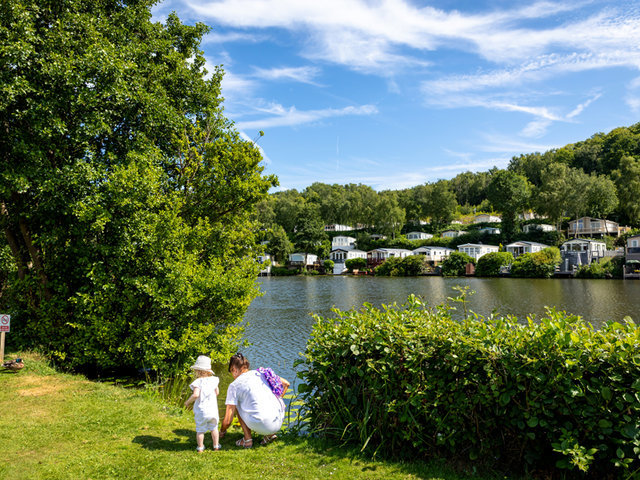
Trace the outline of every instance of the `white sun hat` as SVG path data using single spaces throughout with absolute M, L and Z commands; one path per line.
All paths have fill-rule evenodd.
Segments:
M 195 364 L 190 367 L 191 369 L 196 370 L 200 370 L 209 372 L 213 374 L 214 373 L 211 368 L 211 360 L 208 356 L 201 355 L 197 357 Z

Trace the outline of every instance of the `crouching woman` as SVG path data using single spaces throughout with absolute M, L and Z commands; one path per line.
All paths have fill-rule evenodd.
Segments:
M 230 358 L 229 371 L 235 380 L 229 385 L 227 392 L 225 415 L 221 425 L 220 434 L 224 435 L 231 424 L 236 413 L 244 435 L 244 437 L 236 442 L 237 446 L 248 448 L 253 447 L 252 430 L 264 436 L 261 444 L 266 444 L 276 438 L 276 433 L 281 429 L 284 419 L 285 407 L 282 398 L 290 385 L 288 381 L 273 374 L 270 369 L 250 370 L 249 360 L 238 352 Z

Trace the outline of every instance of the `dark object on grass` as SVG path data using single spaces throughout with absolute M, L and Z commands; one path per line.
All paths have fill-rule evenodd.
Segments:
M 11 361 L 5 362 L 3 363 L 3 367 L 15 373 L 16 372 L 20 370 L 24 367 L 24 364 L 21 358 L 15 358 L 17 359 Z

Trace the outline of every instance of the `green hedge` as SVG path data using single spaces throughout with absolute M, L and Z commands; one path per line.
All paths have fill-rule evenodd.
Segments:
M 292 276 L 302 274 L 301 269 L 290 269 L 286 267 L 272 267 L 271 270 L 271 275 L 276 276 Z
M 357 258 L 347 259 L 345 263 L 346 268 L 350 271 L 356 270 L 362 270 L 366 268 L 367 266 L 367 261 L 365 258 L 361 258 Z
M 489 277 L 496 276 L 500 276 L 500 267 L 511 265 L 514 261 L 513 255 L 509 252 L 490 252 L 478 259 L 475 273 L 478 276 L 485 276 Z
M 632 323 L 609 323 L 598 331 L 579 317 L 551 310 L 538 322 L 519 323 L 516 318 L 472 317 L 460 322 L 451 318 L 448 307 L 429 308 L 412 295 L 405 305 L 376 308 L 366 304 L 360 311 L 335 311 L 337 318 L 317 318 L 299 375 L 305 384 L 299 385 L 309 429 L 334 440 L 360 445 L 365 452 L 396 457 L 440 456 L 513 470 L 566 468 L 593 478 L 603 478 L 610 470 L 623 479 L 640 469 L 640 329 Z
M 561 257 L 560 250 L 556 247 L 548 247 L 538 252 L 532 253 L 526 253 L 517 257 L 512 265 L 510 270 L 511 276 L 518 277 L 541 278 L 550 278 L 554 274 L 556 265 L 561 264 Z
M 610 278 L 622 278 L 623 274 L 622 272 L 624 261 L 624 257 L 618 257 L 614 258 L 610 257 L 606 257 L 597 262 L 594 262 L 588 265 L 581 265 L 576 273 L 576 278 L 593 278 L 597 279 Z
M 375 276 L 416 276 L 425 273 L 427 269 L 424 256 L 420 255 L 411 255 L 403 258 L 397 257 L 389 258 L 375 268 Z
M 454 251 L 442 262 L 441 271 L 443 276 L 460 276 L 465 275 L 466 266 L 469 262 L 475 264 L 475 259 L 463 252 Z

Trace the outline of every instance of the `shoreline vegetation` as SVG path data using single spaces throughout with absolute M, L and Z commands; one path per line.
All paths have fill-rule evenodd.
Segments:
M 242 436 L 240 427 L 233 427 L 222 441 L 223 449 L 215 453 L 205 440 L 206 449 L 203 455 L 196 455 L 192 412 L 170 405 L 144 389 L 91 381 L 80 375 L 63 373 L 54 369 L 42 355 L 31 352 L 13 352 L 24 359 L 25 368 L 17 374 L 0 373 L 0 436 L 5 446 L 5 454 L 0 465 L 0 477 L 9 479 L 50 480 L 74 478 L 90 479 L 189 479 L 197 478 L 218 479 L 240 478 L 249 479 L 347 479 L 498 480 L 506 477 L 498 473 L 483 473 L 457 465 L 448 465 L 442 461 L 399 461 L 371 460 L 361 455 L 358 449 L 292 434 L 285 434 L 272 444 L 247 450 L 236 448 L 234 442 Z
M 310 432 L 322 432 L 324 438 L 349 442 L 376 458 L 418 458 L 427 455 L 513 472 L 538 472 L 541 478 L 563 478 L 588 479 L 636 479 L 640 474 L 640 328 L 628 317 L 621 322 L 608 322 L 597 329 L 580 317 L 549 308 L 541 318 L 521 323 L 516 316 L 482 316 L 469 312 L 466 305 L 470 291 L 464 286 L 453 301 L 461 303 L 466 319 L 454 320 L 449 304 L 431 307 L 412 294 L 405 304 L 376 307 L 367 304 L 347 311 L 334 310 L 334 316 L 317 316 L 303 359 L 297 362 L 304 383 L 297 388 L 303 402 L 302 413 Z
M 501 251 L 488 253 L 477 260 L 462 252 L 454 251 L 440 264 L 436 266 L 431 265 L 420 255 L 412 255 L 404 257 L 391 257 L 375 267 L 369 269 L 365 259 L 359 258 L 347 260 L 345 264 L 347 270 L 340 275 L 357 275 L 392 276 L 445 276 L 449 277 L 462 276 L 530 278 L 558 278 L 623 279 L 624 257 L 606 257 L 597 262 L 580 266 L 571 274 L 555 271 L 562 261 L 559 249 L 555 247 L 548 247 L 540 251 L 521 255 L 516 258 L 510 253 Z M 319 275 L 334 275 L 327 267 L 323 271 L 281 267 L 271 267 L 270 276 Z

